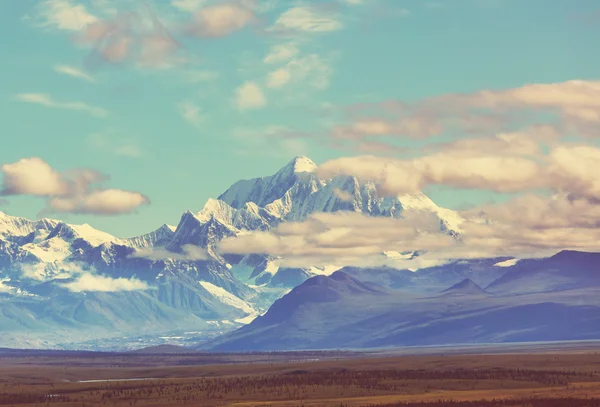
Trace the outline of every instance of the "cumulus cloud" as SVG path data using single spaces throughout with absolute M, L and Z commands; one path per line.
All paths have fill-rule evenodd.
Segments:
M 4 175 L 4 180 L 2 192 L 3 195 L 24 195 L 43 196 L 62 195 L 68 192 L 68 187 L 62 178 L 61 174 L 40 158 L 34 157 L 29 158 L 24 158 L 14 163 L 6 164 L 2 165 L 1 169 Z
M 509 157 L 492 155 L 484 156 L 476 156 L 457 154 L 453 155 L 444 153 L 439 153 L 433 155 L 413 160 L 411 164 L 422 175 L 424 184 L 430 184 L 445 185 L 459 188 L 484 189 L 500 192 L 513 192 L 537 187 L 540 183 L 539 178 L 542 174 L 538 163 L 530 159 L 519 157 Z M 393 188 L 397 185 L 397 180 L 387 178 L 385 185 Z M 401 172 L 405 170 L 401 165 L 399 168 Z
M 169 260 L 192 261 L 197 261 L 210 259 L 206 250 L 200 247 L 193 245 L 183 245 L 181 253 L 172 252 L 165 249 L 153 248 L 138 249 L 133 253 L 131 257 L 148 259 L 153 260 Z
M 80 101 L 68 102 L 60 102 L 53 99 L 51 95 L 42 93 L 20 93 L 14 96 L 18 100 L 22 102 L 37 104 L 50 108 L 73 110 L 86 112 L 94 116 L 101 117 L 107 116 L 108 112 L 104 109 L 92 106 L 86 103 Z
M 554 144 L 548 154 L 544 154 L 536 144 L 525 138 L 513 138 L 511 134 L 502 136 L 490 139 L 465 139 L 447 144 L 441 151 L 420 157 L 409 159 L 386 158 L 375 156 L 363 156 L 347 157 L 331 160 L 320 165 L 316 172 L 323 178 L 330 178 L 339 175 L 353 175 L 364 181 L 373 181 L 380 185 L 383 191 L 390 195 L 418 192 L 428 185 L 441 185 L 458 188 L 483 189 L 498 192 L 525 192 L 535 189 L 544 189 L 552 192 L 573 194 L 574 196 L 600 200 L 600 176 L 592 170 L 600 158 L 600 149 L 590 145 Z
M 144 282 L 135 278 L 125 279 L 127 278 L 113 278 L 101 275 L 87 274 L 83 274 L 75 279 L 74 281 L 62 284 L 62 286 L 73 292 L 124 292 L 148 290 L 150 287 Z
M 178 64 L 184 59 L 176 53 L 181 49 L 181 45 L 154 13 L 146 3 L 147 7 L 125 13 L 118 13 L 110 18 L 97 20 L 78 31 L 73 38 L 76 43 L 92 49 L 85 62 L 88 67 L 96 67 L 104 63 L 117 64 L 131 62 L 143 67 L 157 68 L 168 67 Z
M 107 215 L 115 215 L 132 212 L 142 205 L 150 203 L 149 199 L 145 196 L 137 192 L 114 189 L 104 189 L 100 190 L 90 190 L 77 191 L 71 196 L 50 198 L 49 205 L 55 212 Z
M 296 83 L 305 86 L 309 86 L 316 89 L 323 89 L 329 86 L 331 76 L 333 72 L 329 62 L 317 54 L 311 54 L 295 58 L 288 62 L 281 68 L 270 75 L 269 80 L 274 75 L 275 83 L 279 83 L 282 86 L 288 83 Z
M 44 0 L 39 4 L 40 12 L 40 16 L 42 19 L 42 25 L 47 26 L 51 26 L 61 30 L 70 31 L 78 31 L 97 21 L 97 18 L 88 11 L 83 3 L 67 0 Z
M 190 101 L 182 101 L 177 107 L 180 115 L 185 121 L 194 126 L 199 126 L 204 120 L 201 107 L 194 103 Z
M 2 192 L 3 195 L 27 195 L 44 197 L 48 198 L 48 206 L 44 212 L 86 213 L 104 215 L 114 215 L 132 212 L 142 205 L 150 203 L 149 199 L 138 192 L 104 188 L 97 186 L 108 180 L 107 176 L 93 170 L 83 169 L 61 172 L 54 169 L 47 163 L 39 158 L 34 157 L 22 159 L 14 163 L 2 165 L 1 169 L 4 176 Z
M 378 137 L 383 141 L 389 143 L 390 137 L 409 138 L 426 138 L 447 134 L 456 136 L 473 135 L 480 136 L 503 132 L 507 133 L 539 121 L 565 135 L 573 133 L 587 137 L 599 137 L 600 109 L 598 102 L 600 95 L 600 82 L 592 81 L 573 80 L 564 82 L 543 84 L 530 84 L 519 87 L 501 90 L 487 90 L 465 94 L 449 94 L 433 97 L 411 104 L 395 100 L 372 103 L 364 103 L 348 107 L 350 122 L 335 126 L 330 133 L 333 140 L 343 140 L 351 144 L 373 139 Z
M 274 64 L 286 62 L 290 60 L 300 53 L 299 49 L 292 43 L 287 43 L 285 44 L 277 44 L 271 46 L 267 55 L 264 60 L 265 63 L 270 64 Z
M 94 82 L 94 78 L 80 69 L 67 65 L 55 65 L 54 70 L 59 73 L 77 78 L 85 80 L 89 82 Z
M 336 18 L 323 10 L 316 7 L 302 6 L 296 6 L 287 10 L 280 15 L 270 30 L 288 32 L 304 32 L 315 33 L 336 31 L 343 28 L 343 24 Z
M 261 108 L 265 106 L 267 102 L 263 92 L 259 85 L 255 82 L 251 81 L 247 81 L 236 90 L 235 95 L 235 103 L 237 107 L 241 110 L 257 109 Z
M 216 2 L 201 0 L 170 0 L 171 5 L 178 10 L 193 14 L 184 21 L 171 21 L 168 26 L 152 8 L 149 2 L 135 2 L 125 5 L 128 9 L 110 7 L 104 2 L 83 3 L 73 0 L 43 0 L 39 7 L 37 16 L 41 21 L 41 26 L 52 27 L 69 32 L 74 43 L 90 49 L 89 55 L 85 58 L 84 63 L 87 68 L 95 68 L 104 64 L 124 65 L 129 64 L 144 68 L 170 68 L 186 62 L 189 58 L 178 38 L 184 36 L 204 38 L 218 38 L 233 34 L 257 22 L 257 13 L 263 13 L 273 8 L 272 2 L 248 0 L 233 0 L 226 2 Z M 70 67 L 62 67 L 59 72 L 85 79 L 85 77 Z M 91 7 L 96 15 L 92 14 L 86 7 Z
M 291 78 L 291 74 L 289 70 L 282 68 L 276 70 L 269 73 L 267 79 L 266 83 L 267 87 L 272 88 L 280 88 L 285 85 L 289 82 Z
M 251 9 L 240 4 L 232 3 L 227 4 L 218 4 L 205 7 L 196 12 L 192 21 L 187 28 L 187 34 L 200 37 L 221 37 L 229 35 L 244 28 L 255 21 L 256 17 Z

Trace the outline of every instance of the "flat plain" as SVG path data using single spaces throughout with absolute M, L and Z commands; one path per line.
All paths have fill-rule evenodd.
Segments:
M 423 406 L 490 407 L 494 406 L 535 407 L 587 407 L 600 406 L 600 347 L 597 351 L 588 347 L 577 350 L 548 350 L 530 354 L 525 347 L 513 353 L 468 354 L 436 353 L 397 356 L 392 353 L 323 352 L 221 354 L 186 352 L 119 353 L 37 352 L 0 351 L 0 405 L 81 407 L 104 406 L 314 406 Z

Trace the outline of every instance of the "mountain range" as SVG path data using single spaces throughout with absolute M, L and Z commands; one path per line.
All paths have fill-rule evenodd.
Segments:
M 271 176 L 236 182 L 216 199 L 210 199 L 199 212 L 184 211 L 177 226 L 163 225 L 146 235 L 120 239 L 86 225 L 73 225 L 50 219 L 32 221 L 0 213 L 0 347 L 37 347 L 115 349 L 172 343 L 230 350 L 391 346 L 395 345 L 491 341 L 562 338 L 557 330 L 539 328 L 545 314 L 564 315 L 571 328 L 565 337 L 592 338 L 597 327 L 591 313 L 596 312 L 597 302 L 592 293 L 600 285 L 598 259 L 594 253 L 562 252 L 551 258 L 518 260 L 509 258 L 464 260 L 417 270 L 346 267 L 281 267 L 280 259 L 269 253 L 230 255 L 219 253 L 218 243 L 224 239 L 272 229 L 284 223 L 304 220 L 315 213 L 349 211 L 371 216 L 401 219 L 407 209 L 425 212 L 439 220 L 439 232 L 460 238 L 460 214 L 440 207 L 422 193 L 387 198 L 374 183 L 360 181 L 351 175 L 322 180 L 315 173 L 316 165 L 306 157 L 298 157 Z M 419 256 L 399 246 L 398 251 L 381 256 Z M 540 323 L 525 328 L 527 314 Z M 510 323 L 512 313 L 518 313 L 514 328 Z M 507 329 L 514 334 L 502 335 L 498 329 Z

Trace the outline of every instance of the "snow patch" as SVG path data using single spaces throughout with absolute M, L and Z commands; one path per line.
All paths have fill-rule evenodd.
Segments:
M 247 324 L 248 324 L 255 320 L 258 316 L 258 314 L 251 314 L 243 318 L 237 319 L 236 318 L 235 322 L 246 325 Z
M 50 263 L 63 260 L 67 257 L 72 254 L 70 243 L 58 237 L 57 237 L 43 241 L 39 243 L 32 243 L 22 246 L 23 249 L 31 253 L 43 262 Z
M 221 287 L 219 287 L 209 282 L 204 281 L 200 281 L 199 284 L 209 292 L 212 296 L 216 298 L 220 301 L 225 304 L 241 310 L 249 314 L 257 314 L 257 311 L 247 303 L 233 294 L 227 291 Z
M 521 260 L 519 259 L 511 259 L 504 261 L 494 264 L 495 267 L 510 267 L 515 265 Z
M 328 276 L 341 269 L 344 266 L 334 265 L 327 265 L 323 266 L 313 266 L 305 270 L 310 273 L 320 275 Z
M 98 230 L 94 228 L 87 224 L 82 225 L 68 225 L 79 237 L 87 241 L 93 246 L 98 246 L 104 243 L 111 242 L 117 243 L 121 240 L 107 233 Z

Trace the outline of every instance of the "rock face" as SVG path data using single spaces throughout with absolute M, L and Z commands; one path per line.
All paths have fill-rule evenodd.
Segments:
M 177 226 L 164 225 L 144 235 L 130 238 L 118 238 L 87 225 L 73 225 L 50 219 L 36 221 L 0 214 L 0 339 L 0 346 L 21 346 L 23 338 L 31 338 L 29 345 L 43 344 L 60 345 L 66 336 L 72 343 L 84 341 L 88 337 L 104 337 L 147 334 L 157 336 L 170 332 L 220 333 L 241 326 L 267 310 L 275 300 L 312 277 L 331 274 L 336 269 L 304 268 L 279 268 L 280 260 L 268 254 L 253 254 L 245 256 L 221 256 L 216 249 L 217 243 L 224 238 L 255 231 L 267 231 L 283 222 L 300 221 L 317 212 L 355 211 L 366 215 L 401 218 L 406 208 L 428 211 L 440 220 L 440 232 L 459 235 L 461 219 L 455 212 L 436 206 L 425 194 L 384 197 L 373 183 L 360 183 L 356 177 L 345 176 L 324 180 L 314 173 L 316 165 L 306 157 L 297 157 L 273 175 L 235 183 L 216 199 L 209 199 L 200 212 L 185 211 Z M 426 277 L 448 287 L 464 278 L 464 273 L 458 273 L 450 278 Z M 395 270 L 399 274 L 412 272 Z

